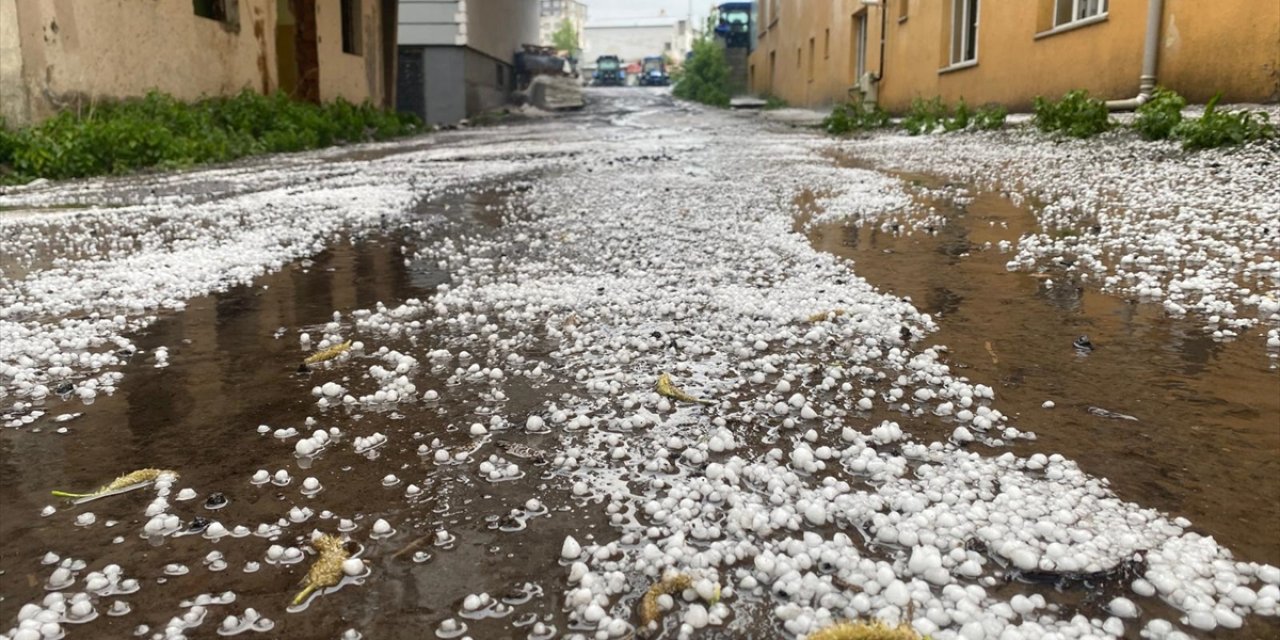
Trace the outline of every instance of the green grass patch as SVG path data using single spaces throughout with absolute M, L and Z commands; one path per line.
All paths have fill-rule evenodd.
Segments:
M 210 98 L 187 104 L 165 94 L 154 91 L 141 98 L 98 104 L 81 113 L 64 111 L 35 126 L 15 130 L 0 126 L 0 178 L 8 182 L 24 182 L 38 178 L 61 179 L 130 172 L 146 168 L 179 168 L 203 163 L 222 162 L 261 153 L 297 151 L 345 143 L 387 139 L 420 131 L 424 127 L 416 116 L 385 111 L 366 103 L 357 105 L 341 99 L 321 105 L 295 101 L 280 93 L 266 96 L 247 90 L 235 96 Z

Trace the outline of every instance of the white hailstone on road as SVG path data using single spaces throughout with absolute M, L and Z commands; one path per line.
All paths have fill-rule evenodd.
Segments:
M 808 522 L 814 525 L 822 525 L 826 523 L 827 519 L 827 514 L 824 506 L 821 503 L 815 502 L 809 505 L 805 510 L 805 517 Z
M 962 426 L 957 426 L 952 433 L 952 439 L 957 442 L 961 443 L 974 441 L 974 437 L 968 429 Z
M 384 519 L 379 518 L 374 523 L 372 529 L 372 533 L 379 535 L 386 535 L 392 532 L 391 525 Z
M 582 549 L 580 545 L 573 536 L 566 536 L 562 545 L 561 558 L 568 560 L 578 559 L 582 553 Z
M 1051 400 L 1047 400 L 1042 403 L 1042 408 L 1047 409 L 1051 409 L 1056 406 L 1055 402 Z
M 1114 615 L 1119 617 L 1128 619 L 1137 617 L 1139 612 L 1137 606 L 1129 599 L 1122 597 L 1116 597 L 1109 602 L 1108 607 L 1108 611 Z
M 487 429 L 483 425 L 479 423 L 473 423 L 470 428 L 470 434 L 473 436 L 482 436 L 488 433 Z
M 317 448 L 316 444 L 311 438 L 305 438 L 299 440 L 295 445 L 295 453 L 301 456 L 309 456 L 316 452 Z
M 353 577 L 361 575 L 365 571 L 365 566 L 363 560 L 356 558 L 349 558 L 342 562 L 342 570 L 345 575 L 349 577 Z

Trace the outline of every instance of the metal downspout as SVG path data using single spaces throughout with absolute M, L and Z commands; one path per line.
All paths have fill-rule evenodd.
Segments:
M 1156 85 L 1156 73 L 1157 67 L 1160 35 L 1163 13 L 1164 0 L 1149 0 L 1142 66 L 1138 95 L 1130 99 L 1107 101 L 1106 106 L 1111 110 L 1130 110 L 1135 109 L 1149 100 Z

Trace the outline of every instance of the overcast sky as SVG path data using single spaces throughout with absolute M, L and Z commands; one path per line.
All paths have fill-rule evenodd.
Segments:
M 633 18 L 646 18 L 657 17 L 664 9 L 668 17 L 683 18 L 688 16 L 691 4 L 695 15 L 695 20 L 699 23 L 704 19 L 713 3 L 711 0 L 678 0 L 584 0 L 588 7 L 588 22 Z

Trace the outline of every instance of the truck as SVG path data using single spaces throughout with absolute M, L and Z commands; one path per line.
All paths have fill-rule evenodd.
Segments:
M 650 56 L 643 59 L 641 71 L 639 77 L 639 84 L 646 86 L 665 86 L 669 84 L 670 79 L 665 67 L 665 59 L 660 56 Z
M 625 86 L 626 74 L 622 67 L 621 61 L 617 55 L 602 55 L 597 58 L 596 63 L 596 69 L 593 76 L 594 84 L 598 86 Z

